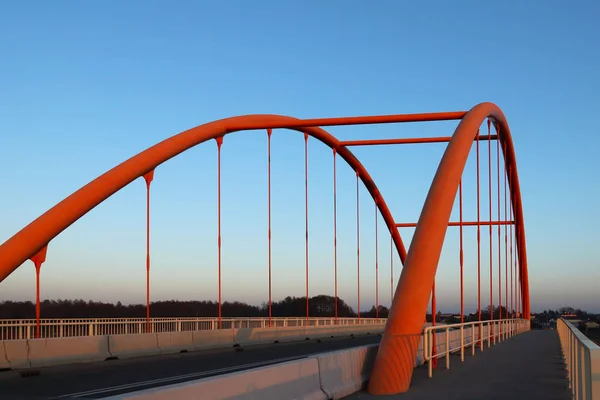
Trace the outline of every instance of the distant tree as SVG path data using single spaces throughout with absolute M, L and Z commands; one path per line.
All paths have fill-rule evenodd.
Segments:
M 70 300 L 57 300 L 44 300 L 40 305 L 42 318 L 144 318 L 146 314 L 146 308 L 144 304 L 134 304 L 124 305 L 119 301 L 115 304 L 78 299 Z M 218 303 L 213 301 L 188 301 L 166 300 L 151 303 L 151 317 L 215 317 L 218 313 Z M 222 302 L 222 317 L 259 317 L 268 315 L 268 306 L 265 302 L 258 307 L 237 301 L 229 302 Z M 35 318 L 35 305 L 29 301 L 21 302 L 5 301 L 0 303 L 0 319 L 28 319 Z M 306 315 L 306 297 L 286 297 L 282 300 L 273 304 L 273 316 L 302 317 Z M 334 315 L 335 307 L 335 297 L 324 295 L 320 295 L 309 299 L 310 316 L 319 317 L 330 317 Z M 342 299 L 338 298 L 338 317 L 355 317 L 357 313 Z
M 378 309 L 377 310 L 374 304 L 371 309 L 367 312 L 365 312 L 361 313 L 361 317 L 368 318 L 377 318 L 375 317 L 383 318 L 387 318 L 389 314 L 389 309 L 383 305 L 379 305 Z
M 575 313 L 575 309 L 571 307 L 562 307 L 558 310 L 559 314 L 573 314 Z

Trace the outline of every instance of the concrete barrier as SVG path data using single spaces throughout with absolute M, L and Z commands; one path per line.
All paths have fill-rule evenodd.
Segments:
M 29 339 L 28 344 L 29 350 L 28 355 L 28 359 L 32 368 L 67 364 L 99 361 L 103 361 L 112 356 L 111 355 L 108 348 L 108 336 L 91 336 L 87 337 L 59 338 L 37 339 Z
M 104 399 L 156 400 L 183 399 L 223 399 L 252 400 L 293 398 L 298 399 L 339 399 L 361 390 L 371 374 L 379 345 L 375 344 L 345 350 L 322 354 L 304 359 L 223 375 L 177 384 L 108 397 Z M 460 329 L 447 332 L 451 349 L 460 345 Z M 438 351 L 445 350 L 446 331 L 436 333 Z M 423 364 L 423 336 L 421 336 L 415 368 Z M 463 330 L 463 339 L 465 343 L 472 340 L 472 329 L 468 328 Z M 592 365 L 600 367 L 600 353 L 592 359 Z M 353 327 L 335 327 L 338 332 L 351 332 Z M 360 327 L 362 332 L 370 331 L 370 327 Z M 251 336 L 253 330 L 249 329 L 244 332 Z M 329 331 L 320 329 L 319 334 Z
M 194 348 L 197 350 L 221 348 L 233 347 L 235 343 L 234 338 L 234 329 L 226 329 L 224 330 L 216 330 L 194 331 L 193 334 L 193 338 Z
M 161 350 L 159 346 L 157 334 L 149 333 L 144 334 L 108 335 L 109 350 L 112 355 L 121 359 L 133 357 L 156 355 L 161 355 Z
M 195 350 L 193 335 L 193 331 L 187 331 L 183 332 L 162 332 L 156 334 L 158 346 L 162 354 L 168 354 L 179 353 L 183 351 L 191 351 Z
M 419 344 L 417 352 L 417 356 L 415 362 L 415 367 L 418 367 L 424 364 L 425 360 L 424 355 L 424 340 L 423 335 L 421 335 Z
M 200 398 L 204 400 L 221 399 L 251 400 L 282 399 L 327 400 L 327 396 L 322 391 L 320 385 L 318 360 L 314 358 L 283 363 L 272 366 L 264 367 L 177 384 L 125 394 L 108 397 L 104 399 L 130 399 L 169 400 L 173 399 L 184 400 L 195 400 Z
M 278 327 L 274 328 L 243 328 L 234 330 L 234 342 L 240 346 L 273 343 L 276 341 L 281 342 L 303 340 L 307 337 L 307 332 L 311 328 L 299 327 Z
M 136 334 L 62 338 L 9 340 L 0 342 L 0 368 L 22 369 L 84 362 L 101 361 L 110 357 L 125 358 L 177 353 L 183 351 L 225 348 L 232 347 L 236 344 L 244 346 L 282 342 L 300 341 L 307 338 L 314 339 L 355 335 L 376 334 L 383 332 L 385 324 L 371 325 L 349 325 L 327 326 L 260 328 L 252 328 L 143 334 Z
M 104 399 L 121 400 L 145 400 L 196 399 L 200 398 L 208 400 L 217 399 L 253 400 L 294 398 L 295 399 L 325 400 L 342 398 L 360 390 L 367 381 L 371 373 L 379 345 L 376 344 L 323 354 L 304 359 L 212 377 L 107 397 Z M 421 359 L 423 342 L 421 339 L 420 349 Z
M 382 333 L 385 327 L 385 324 L 373 324 L 369 325 L 348 325 L 324 327 L 310 327 L 315 329 L 307 334 L 312 339 L 327 337 L 340 337 L 352 335 L 363 335 L 372 334 L 374 335 Z
M 29 347 L 26 339 L 19 339 L 17 340 L 3 341 L 4 348 L 6 359 L 9 364 L 11 369 L 24 369 L 32 367 L 28 358 L 29 352 Z
M 263 328 L 243 328 L 234 330 L 234 342 L 240 346 L 274 343 L 275 341 L 280 342 L 296 341 L 307 339 L 317 339 L 355 335 L 378 334 L 384 331 L 385 324 L 374 324 L 372 325 L 349 325 L 327 326 L 289 327 Z
M 319 368 L 319 375 L 322 389 L 329 399 L 337 400 L 349 395 L 362 389 L 370 375 L 377 352 L 378 345 L 369 345 L 347 350 L 328 353 L 317 357 Z
M 8 369 L 10 369 L 10 364 L 7 357 L 5 347 L 3 342 L 0 342 L 0 371 Z

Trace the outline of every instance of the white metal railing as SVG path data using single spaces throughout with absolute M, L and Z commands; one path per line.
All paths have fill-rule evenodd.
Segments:
M 472 355 L 475 355 L 475 350 L 477 346 L 483 352 L 486 340 L 488 348 L 492 345 L 500 342 L 530 329 L 530 321 L 522 319 L 505 319 L 499 320 L 479 321 L 447 325 L 433 326 L 429 326 L 424 329 L 423 340 L 422 345 L 424 362 L 428 363 L 429 377 L 432 378 L 434 360 L 437 360 L 445 356 L 446 365 L 446 369 L 450 369 L 450 353 L 454 353 L 460 351 L 461 363 L 464 359 L 465 349 L 470 347 Z M 434 332 L 435 334 L 435 349 L 433 348 Z
M 220 326 L 218 318 L 206 317 L 193 317 L 189 318 L 150 318 L 148 328 L 146 318 L 109 318 L 87 319 L 40 319 L 40 338 L 130 334 L 187 331 L 225 329 L 254 328 L 269 328 L 269 319 L 263 317 L 241 318 L 222 318 Z M 360 321 L 356 318 L 325 318 L 281 317 L 271 319 L 271 327 L 323 326 L 386 323 L 386 318 L 361 318 Z M 35 338 L 36 332 L 36 319 L 0 319 L 0 340 L 27 339 Z
M 568 374 L 569 386 L 575 400 L 583 399 L 588 400 L 600 400 L 600 347 L 590 340 L 585 335 L 569 322 L 561 318 L 557 320 L 557 329 Z

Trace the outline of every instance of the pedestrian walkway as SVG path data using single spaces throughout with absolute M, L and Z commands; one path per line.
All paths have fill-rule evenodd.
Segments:
M 363 391 L 346 397 L 346 399 L 372 400 L 383 398 L 409 400 L 435 399 L 452 400 L 472 400 L 476 399 L 489 400 L 504 399 L 515 400 L 519 399 L 566 400 L 572 398 L 557 332 L 553 330 L 535 330 L 521 334 L 489 348 L 485 348 L 483 352 L 477 351 L 473 357 L 470 351 L 466 352 L 464 364 L 460 362 L 460 354 L 451 356 L 450 370 L 445 370 L 445 358 L 440 360 L 432 378 L 428 378 L 427 365 L 415 369 L 409 391 L 403 394 L 392 396 L 372 396 Z

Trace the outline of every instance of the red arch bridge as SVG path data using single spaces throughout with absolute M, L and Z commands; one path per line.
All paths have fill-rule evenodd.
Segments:
M 300 119 L 276 115 L 251 115 L 229 118 L 201 125 L 166 139 L 131 158 L 74 192 L 0 245 L 0 282 L 30 259 L 36 271 L 36 320 L 1 320 L 0 334 L 3 341 L 5 369 L 20 371 L 43 366 L 147 354 L 166 354 L 168 350 L 213 348 L 326 337 L 382 332 L 381 343 L 353 350 L 364 373 L 352 381 L 357 390 L 368 380 L 367 390 L 370 395 L 409 393 L 420 364 L 426 363 L 429 378 L 442 358 L 449 371 L 451 355 L 461 355 L 457 375 L 439 379 L 466 379 L 486 372 L 476 362 L 488 356 L 488 366 L 501 374 L 492 364 L 511 354 L 513 362 L 523 348 L 532 352 L 545 345 L 544 357 L 556 357 L 561 372 L 551 378 L 559 384 L 552 393 L 571 394 L 578 398 L 600 398 L 598 349 L 572 325 L 561 319 L 558 332 L 531 332 L 529 284 L 525 229 L 515 151 L 508 123 L 500 108 L 491 103 L 481 103 L 468 111 L 336 118 Z M 146 319 L 44 319 L 40 309 L 40 273 L 52 240 L 81 217 L 138 178 L 146 182 Z M 150 202 L 155 170 L 168 160 L 200 144 L 213 140 L 217 143 L 217 249 L 216 282 L 218 292 L 216 316 L 209 318 L 153 318 L 150 300 L 151 258 Z M 227 148 L 226 136 L 233 132 L 264 130 L 267 142 L 267 263 L 267 314 L 257 319 L 222 315 L 221 155 Z M 271 162 L 271 139 L 281 130 L 298 131 L 304 138 L 304 277 L 302 285 L 304 307 L 303 316 L 273 316 Z M 432 143 L 447 143 L 417 221 L 396 221 L 370 173 L 350 149 L 357 146 L 426 145 Z M 313 139 L 332 149 L 331 191 L 333 195 L 331 252 L 325 264 L 331 266 L 334 305 L 327 316 L 311 314 L 310 281 L 309 144 Z M 356 245 L 356 317 L 339 316 L 338 277 L 338 161 L 346 163 L 355 176 Z M 452 136 L 354 140 L 340 140 L 328 132 L 326 127 L 356 125 L 422 123 L 440 121 L 459 121 Z M 436 273 L 447 235 L 458 234 L 457 287 L 460 307 L 452 324 L 440 324 L 436 294 Z M 365 228 L 360 219 L 361 185 L 371 198 L 374 215 L 374 259 L 366 262 L 360 251 Z M 390 315 L 380 315 L 380 242 L 390 242 L 389 273 Z M 536 394 L 548 389 L 538 369 L 528 368 L 528 381 Z M 361 315 L 361 290 L 375 293 L 374 315 Z M 476 293 L 476 304 L 465 304 L 465 273 L 477 275 L 472 292 Z M 473 199 L 475 218 L 464 218 L 463 199 Z M 320 392 L 337 399 L 342 395 L 327 393 L 326 378 L 320 377 Z M 400 258 L 398 283 L 394 285 L 394 257 Z M 504 352 L 493 354 L 494 345 L 508 340 Z M 468 160 L 475 162 L 475 174 L 464 174 Z M 405 230 L 414 230 L 409 247 L 403 241 Z M 376 274 L 371 282 L 361 279 L 361 270 Z M 421 384 L 417 389 L 435 393 L 435 385 Z M 216 385 L 204 393 L 215 393 L 215 398 L 224 398 Z M 473 193 L 465 193 L 466 181 L 475 181 Z M 473 250 L 467 266 L 464 259 L 467 249 Z M 89 341 L 93 343 L 95 355 L 88 354 Z M 338 365 L 348 375 L 351 365 Z M 503 385 L 498 390 L 510 390 L 511 385 Z M 98 389 L 80 393 L 105 393 Z M 132 390 L 143 386 L 127 383 Z M 538 360 L 550 366 L 553 360 Z M 523 361 L 513 368 L 524 369 Z M 467 315 L 465 307 L 476 310 Z M 454 209 L 459 217 L 451 220 Z M 287 387 L 284 396 L 292 395 Z

